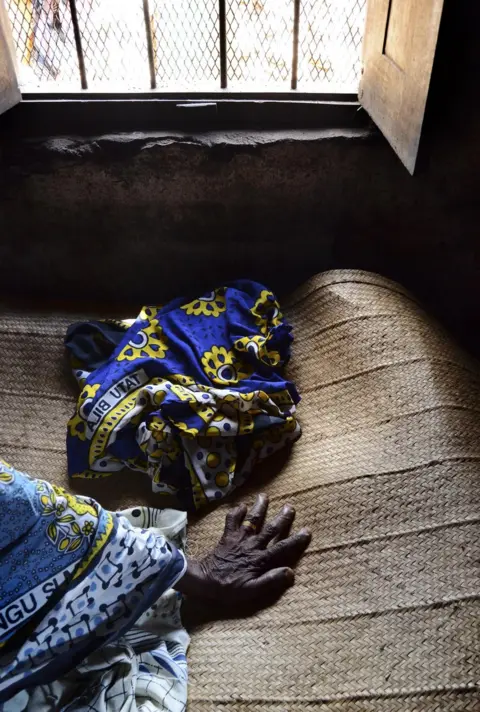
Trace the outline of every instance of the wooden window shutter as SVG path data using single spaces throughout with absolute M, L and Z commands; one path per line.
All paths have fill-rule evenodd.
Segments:
M 18 85 L 15 67 L 14 50 L 9 20 L 4 5 L 3 0 L 0 0 L 0 115 L 16 104 L 22 99 Z
M 359 100 L 390 143 L 409 171 L 413 174 L 416 161 L 443 5 L 443 0 L 368 0 L 366 26 L 364 42 L 364 63 L 359 95 Z

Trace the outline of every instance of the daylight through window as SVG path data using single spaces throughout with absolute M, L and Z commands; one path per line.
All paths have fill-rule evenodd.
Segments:
M 153 0 L 6 0 L 19 62 L 20 83 L 23 91 L 78 91 L 83 87 L 95 91 L 147 91 L 152 88 L 161 91 L 216 91 L 222 87 L 241 92 L 271 92 L 295 89 L 304 92 L 356 92 L 359 84 L 366 0 L 171 0 L 167 1 Z

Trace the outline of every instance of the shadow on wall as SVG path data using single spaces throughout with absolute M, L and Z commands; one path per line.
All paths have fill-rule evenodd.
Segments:
M 374 270 L 400 280 L 422 297 L 447 324 L 472 342 L 473 331 L 479 332 L 478 299 L 479 268 L 478 225 L 479 107 L 476 89 L 479 65 L 476 43 L 479 10 L 474 2 L 447 0 L 429 105 L 423 167 L 412 179 L 381 136 L 360 131 L 332 133 L 304 132 L 294 138 L 280 133 L 245 137 L 241 146 L 233 135 L 181 136 L 177 134 L 114 136 L 76 139 L 58 138 L 1 145 L 2 157 L 0 211 L 0 288 L 4 295 L 39 296 L 60 299 L 117 302 L 162 301 L 180 293 L 192 293 L 236 277 L 247 276 L 266 282 L 281 295 L 315 272 L 334 267 L 354 267 Z

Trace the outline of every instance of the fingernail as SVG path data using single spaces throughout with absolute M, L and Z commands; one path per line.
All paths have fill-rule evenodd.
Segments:
M 293 585 L 295 577 L 292 569 L 287 568 L 286 570 L 285 568 L 285 577 L 287 580 L 288 585 Z
M 311 538 L 312 535 L 310 530 L 307 528 L 302 528 L 299 533 L 302 537 L 307 538 Z
M 293 514 L 295 511 L 293 507 L 292 506 L 287 504 L 287 505 L 284 506 L 283 509 L 284 514 Z

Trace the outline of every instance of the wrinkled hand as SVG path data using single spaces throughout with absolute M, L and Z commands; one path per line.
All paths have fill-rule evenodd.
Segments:
M 310 543 L 311 535 L 305 528 L 295 535 L 289 536 L 295 513 L 294 508 L 287 504 L 269 523 L 265 524 L 268 502 L 267 495 L 260 494 L 248 515 L 246 505 L 241 505 L 231 510 L 227 515 L 223 536 L 211 554 L 201 561 L 188 561 L 187 572 L 177 585 L 177 589 L 189 595 L 205 599 L 218 600 L 225 604 L 232 605 L 277 598 L 294 583 L 294 574 L 290 566 L 295 565 Z

